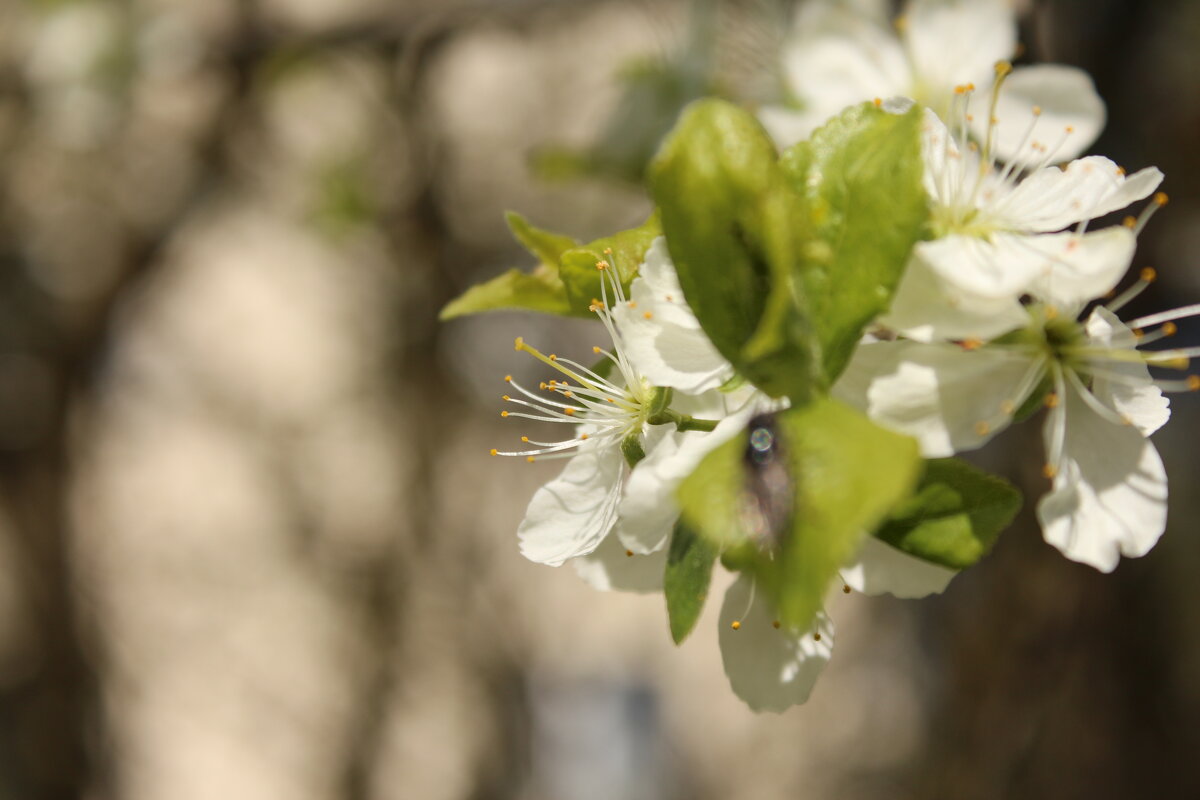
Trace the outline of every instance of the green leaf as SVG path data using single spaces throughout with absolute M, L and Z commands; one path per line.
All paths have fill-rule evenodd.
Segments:
M 592 316 L 589 307 L 593 299 L 601 297 L 601 273 L 596 266 L 599 261 L 609 262 L 613 266 L 615 275 L 626 289 L 636 276 L 647 251 L 654 239 L 662 234 L 658 213 L 656 211 L 640 226 L 572 248 L 562 253 L 560 260 L 560 276 L 565 286 L 569 305 L 573 313 Z M 611 249 L 611 254 L 604 252 Z
M 846 110 L 814 133 L 811 140 L 797 144 L 784 153 L 780 164 L 795 190 L 803 195 L 805 212 L 803 228 L 807 235 L 798 270 L 823 356 L 825 372 L 831 384 L 844 369 L 866 325 L 888 308 L 914 244 L 919 240 L 929 219 L 928 202 L 922 183 L 923 162 L 920 151 L 921 108 L 915 106 L 905 114 L 892 114 L 867 103 Z
M 737 437 L 711 452 L 676 492 L 685 522 L 722 552 L 722 560 L 729 568 L 750 570 L 774 602 L 781 623 L 800 629 L 809 627 L 837 570 L 854 556 L 866 532 L 874 529 L 889 511 L 910 492 L 918 476 L 921 462 L 915 440 L 880 428 L 858 412 L 837 401 L 825 399 L 774 414 L 779 456 L 788 472 L 793 490 L 791 520 L 783 521 L 776 552 L 748 540 L 745 498 L 752 494 L 755 468 L 746 465 L 747 435 Z
M 687 637 L 697 622 L 706 600 L 717 551 L 711 542 L 695 534 L 689 526 L 679 520 L 675 526 L 669 546 L 664 577 L 664 593 L 666 601 L 671 634 L 675 643 L 679 644 Z
M 516 212 L 508 211 L 506 221 L 515 239 L 541 262 L 530 273 L 514 268 L 487 282 L 473 286 L 445 306 L 438 315 L 441 321 L 472 314 L 502 309 L 522 309 L 560 315 L 571 314 L 565 287 L 559 276 L 559 260 L 564 252 L 578 245 L 577 241 L 570 237 L 537 228 Z
M 914 556 L 952 568 L 961 569 L 971 566 L 989 551 L 1002 530 L 1006 528 L 1022 505 L 1021 493 L 1006 481 L 956 459 L 940 459 L 927 462 L 926 471 L 914 495 L 894 510 L 889 519 L 876 534 L 878 538 Z
M 509 210 L 504 217 L 515 239 L 540 261 L 552 274 L 557 274 L 559 261 L 564 252 L 579 245 L 578 241 L 571 237 L 537 228 L 532 225 L 519 213 Z
M 439 314 L 439 319 L 443 321 L 466 315 L 502 309 L 524 309 L 562 315 L 570 313 L 561 281 L 543 266 L 539 266 L 530 274 L 514 268 L 488 282 L 471 287 L 444 307 Z

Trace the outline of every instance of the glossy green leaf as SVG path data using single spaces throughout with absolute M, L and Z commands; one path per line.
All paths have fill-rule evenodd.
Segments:
M 443 307 L 438 318 L 443 321 L 466 315 L 496 310 L 513 309 L 522 309 L 562 315 L 570 312 L 562 284 L 555 275 L 543 266 L 539 266 L 530 274 L 514 268 L 487 282 L 472 287 Z
M 795 269 L 801 217 L 799 198 L 780 169 L 774 144 L 751 114 L 731 104 L 710 98 L 690 105 L 649 169 L 652 194 L 661 210 L 664 234 L 684 293 L 698 320 L 718 351 L 763 391 L 804 403 L 812 393 L 816 360 L 809 322 L 798 289 Z
M 918 106 L 903 114 L 892 114 L 868 103 L 848 109 L 815 132 L 810 141 L 797 144 L 784 153 L 780 163 L 796 191 L 803 195 L 805 240 L 798 271 L 823 356 L 825 370 L 830 384 L 842 372 L 866 325 L 888 308 L 912 248 L 922 234 L 929 217 L 927 196 L 922 184 L 923 163 L 920 151 L 921 110 Z
M 560 257 L 560 276 L 565 286 L 569 307 L 573 313 L 591 316 L 589 309 L 593 299 L 601 297 L 601 274 L 596 267 L 598 262 L 605 261 L 613 265 L 617 276 L 626 289 L 636 275 L 653 240 L 662 233 L 658 215 L 654 213 L 640 226 L 566 250 Z M 609 249 L 613 250 L 611 254 L 604 252 Z
M 439 319 L 446 320 L 462 316 L 496 310 L 522 309 L 561 315 L 570 313 L 565 287 L 559 277 L 559 260 L 564 252 L 579 245 L 577 241 L 568 236 L 554 233 L 535 227 L 518 213 L 510 211 L 506 213 L 506 221 L 515 239 L 540 261 L 530 273 L 514 268 L 491 280 L 472 287 L 446 305 L 439 314 Z
M 875 529 L 888 512 L 910 493 L 919 473 L 921 462 L 915 440 L 885 430 L 846 405 L 833 400 L 821 400 L 776 414 L 774 424 L 779 436 L 778 456 L 786 466 L 793 488 L 790 519 L 782 522 L 775 549 L 749 540 L 754 505 L 746 501 L 755 491 L 756 469 L 746 460 L 747 435 L 739 436 L 710 453 L 677 492 L 684 521 L 721 551 L 727 567 L 753 571 L 761 590 L 770 593 L 782 623 L 804 630 L 809 626 L 839 568 L 854 556 L 866 532 Z
M 571 237 L 535 227 L 517 212 L 509 211 L 505 214 L 506 222 L 515 239 L 552 272 L 557 273 L 559 261 L 564 252 L 579 245 L 578 241 Z
M 671 635 L 676 644 L 681 643 L 693 629 L 702 611 L 708 593 L 714 563 L 717 556 L 717 549 L 710 541 L 695 534 L 689 526 L 681 521 L 676 524 L 670 542 L 664 576 L 664 593 L 666 601 Z
M 927 462 L 925 473 L 914 495 L 895 509 L 888 520 L 876 534 L 878 538 L 912 555 L 953 568 L 962 569 L 973 565 L 989 551 L 1000 534 L 1010 523 L 1022 504 L 1021 493 L 1006 481 L 956 459 L 940 459 Z

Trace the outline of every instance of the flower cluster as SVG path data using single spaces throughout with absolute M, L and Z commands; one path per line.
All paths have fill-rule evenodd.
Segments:
M 963 497 L 1008 498 L 1015 489 L 947 458 L 983 445 L 1006 427 L 1044 409 L 1046 495 L 1036 505 L 1045 539 L 1067 557 L 1106 572 L 1152 548 L 1165 528 L 1167 487 L 1164 466 L 1148 437 L 1169 420 L 1166 392 L 1200 389 L 1200 377 L 1157 378 L 1157 370 L 1184 370 L 1200 350 L 1146 347 L 1174 333 L 1176 320 L 1200 314 L 1193 306 L 1122 322 L 1117 313 L 1156 277 L 1147 267 L 1121 292 L 1141 230 L 1166 200 L 1155 168 L 1129 173 L 1104 157 L 1084 154 L 1104 124 L 1104 106 L 1084 72 L 1056 65 L 1011 66 L 1017 31 L 1009 4 L 1000 0 L 912 1 L 893 28 L 831 2 L 805 3 L 784 60 L 794 104 L 759 108 L 759 120 L 775 141 L 760 164 L 741 152 L 719 171 L 706 167 L 735 149 L 693 159 L 706 119 L 727 138 L 747 129 L 745 152 L 757 153 L 753 119 L 714 105 L 687 114 L 651 169 L 652 194 L 663 216 L 596 245 L 583 245 L 520 223 L 513 231 L 543 262 L 537 273 L 490 284 L 455 315 L 502 306 L 546 309 L 545 293 L 557 293 L 560 313 L 591 313 L 612 343 L 595 347 L 592 366 L 515 343 L 555 373 L 535 391 L 511 380 L 504 416 L 568 426 L 561 441 L 522 440 L 524 447 L 491 455 L 567 461 L 561 473 L 535 493 L 518 533 L 522 554 L 536 562 L 572 566 L 596 588 L 664 592 L 677 641 L 688 633 L 709 580 L 675 568 L 698 558 L 709 572 L 715 559 L 737 573 L 720 610 L 720 646 L 731 687 L 752 709 L 780 711 L 807 698 L 831 651 L 835 630 L 819 596 L 854 590 L 913 598 L 942 591 L 957 572 L 984 554 L 995 536 L 961 506 L 954 526 L 923 527 L 922 504 L 937 481 L 961 482 Z M 814 488 L 831 468 L 825 459 L 809 474 L 811 454 L 846 437 L 845 475 L 868 474 L 875 440 L 862 446 L 804 412 L 823 402 L 858 411 L 890 446 L 911 477 L 896 478 L 894 494 L 847 511 L 848 500 Z M 913 230 L 878 244 L 854 216 L 895 207 L 886 224 Z M 1097 227 L 1097 220 L 1136 204 L 1142 209 L 1119 225 Z M 879 174 L 877 189 L 833 172 L 854 163 L 853 179 Z M 918 210 L 920 218 L 908 224 L 902 207 Z M 902 153 L 883 165 L 872 153 Z

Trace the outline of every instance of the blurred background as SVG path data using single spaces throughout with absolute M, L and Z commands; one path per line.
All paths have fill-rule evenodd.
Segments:
M 775 61 L 794 3 L 757 0 L 0 0 L 0 800 L 510 799 L 1200 797 L 1200 598 L 1195 397 L 1175 396 L 1173 422 L 1157 439 L 1172 480 L 1171 527 L 1156 550 L 1104 577 L 1043 545 L 1028 507 L 991 556 L 937 597 L 915 603 L 847 596 L 830 609 L 839 627 L 837 651 L 809 703 L 782 715 L 752 715 L 728 690 L 716 645 L 716 601 L 683 647 L 670 644 L 661 598 L 596 593 L 573 574 L 524 561 L 514 535 L 530 495 L 556 468 L 487 458 L 520 434 L 497 417 L 504 373 L 538 375 L 510 346 L 516 333 L 566 352 L 592 342 L 592 323 L 506 313 L 437 324 L 437 309 L 472 283 L 529 262 L 505 230 L 504 209 L 586 240 L 640 222 L 649 206 L 635 179 L 682 102 L 711 89 L 753 104 L 779 95 Z M 1108 103 L 1110 124 L 1095 149 L 1129 168 L 1162 167 L 1172 201 L 1143 234 L 1137 266 L 1155 265 L 1162 279 L 1130 313 L 1200 301 L 1200 4 L 1186 0 L 1049 0 L 1023 5 L 1026 58 L 1086 67 Z M 1043 491 L 1038 425 L 1005 434 L 978 459 L 1022 481 L 1030 499 Z M 1182 324 L 1180 338 L 1200 345 L 1200 325 Z

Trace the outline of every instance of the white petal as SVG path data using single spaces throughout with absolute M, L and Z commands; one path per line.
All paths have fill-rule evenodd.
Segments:
M 1136 238 L 1132 231 L 1122 226 L 1114 226 L 1078 236 L 1072 233 L 1046 234 L 1035 237 L 1025 237 L 1025 242 L 1044 255 L 1040 273 L 1028 284 L 1028 291 L 1040 299 L 1062 308 L 1080 308 L 1093 299 L 1104 295 L 1116 286 L 1128 270 L 1136 248 Z
M 640 276 L 632 283 L 630 303 L 614 309 L 622 341 L 622 348 L 640 374 L 656 386 L 671 387 L 690 393 L 698 393 L 718 387 L 732 376 L 733 368 L 718 352 L 708 338 L 685 300 L 663 237 L 658 237 L 652 244 L 640 269 Z
M 1040 501 L 1037 511 L 1046 541 L 1071 558 L 1107 573 L 1115 568 L 1121 556 L 1134 557 L 1143 555 L 1153 547 L 1165 529 L 1167 489 L 1166 472 L 1154 447 L 1135 427 L 1116 425 L 1102 418 L 1086 405 L 1074 389 L 1067 391 L 1062 414 L 1048 417 L 1044 435 L 1050 440 L 1055 422 L 1065 422 L 1064 454 L 1053 483 L 1053 490 Z
M 1046 160 L 1065 161 L 1084 153 L 1104 128 L 1106 113 L 1104 103 L 1097 94 L 1090 76 L 1082 70 L 1062 65 L 1041 64 L 1016 68 L 1002 86 L 994 115 L 999 121 L 994 133 L 994 150 L 1000 158 L 1026 164 L 1038 163 Z M 986 116 L 977 114 L 977 133 L 982 141 L 986 136 Z M 1032 147 L 1034 142 L 1051 149 L 1048 156 Z M 1042 113 L 1035 119 L 1032 112 L 1036 106 Z M 1031 122 L 1035 126 L 1029 134 Z
M 603 591 L 629 591 L 642 593 L 658 591 L 662 589 L 666 557 L 666 549 L 647 555 L 629 555 L 616 536 L 608 535 L 592 553 L 573 559 L 571 563 L 579 575 L 595 589 Z
M 617 534 L 625 547 L 636 553 L 649 553 L 665 548 L 679 512 L 674 496 L 675 490 L 709 452 L 740 433 L 757 408 L 749 407 L 722 420 L 712 432 L 675 433 L 666 438 L 633 469 L 621 506 Z
M 518 529 L 521 553 L 532 561 L 557 566 L 569 559 L 592 552 L 610 531 L 616 519 L 625 460 L 617 447 L 600 450 L 585 450 L 568 460 L 563 472 L 536 492 Z
M 1148 436 L 1163 426 L 1170 417 L 1169 401 L 1154 383 L 1144 363 L 1117 359 L 1095 359 L 1095 368 L 1123 376 L 1124 380 L 1115 381 L 1098 374 L 1094 377 L 1092 392 L 1100 401 L 1131 421 L 1144 436 Z M 1086 330 L 1091 344 L 1103 348 L 1131 351 L 1136 348 L 1137 341 L 1132 331 L 1111 312 L 1101 306 L 1094 309 L 1086 324 Z
M 864 411 L 875 422 L 918 439 L 924 457 L 943 457 L 981 446 L 1011 421 L 1011 413 L 1023 403 L 1042 371 L 1036 362 L 1007 350 L 986 347 L 970 351 L 951 344 L 898 341 L 861 344 L 833 391 L 834 396 Z
M 1054 166 L 1043 168 L 1029 175 L 1011 191 L 989 206 L 989 212 L 997 217 L 1002 227 L 1025 232 L 1049 232 L 1061 230 L 1081 221 L 1091 219 L 1114 209 L 1106 207 L 1111 198 L 1120 194 L 1126 180 L 1115 163 L 1104 157 L 1092 156 L 1070 162 L 1064 170 Z
M 1065 247 L 1063 243 L 1041 236 L 1000 233 L 986 239 L 974 236 L 952 235 L 930 241 L 918 243 L 914 249 L 914 257 L 924 262 L 948 287 L 947 291 L 969 302 L 973 297 L 983 301 L 1018 299 L 1027 289 L 1032 280 L 1044 271 L 1047 263 Z
M 762 592 L 753 592 L 753 579 L 743 575 L 727 590 L 719 617 L 719 642 L 725 671 L 733 690 L 752 710 L 780 712 L 807 700 L 821 671 L 831 656 L 834 634 L 833 623 L 824 612 L 819 612 L 812 630 L 801 633 L 775 628 L 773 611 Z M 737 631 L 731 627 L 735 620 L 741 624 Z M 819 633 L 819 641 L 813 636 Z
M 914 557 L 872 536 L 867 536 L 855 560 L 840 571 L 841 577 L 851 588 L 869 595 L 891 594 L 900 598 L 918 598 L 944 591 L 951 579 L 959 573 L 955 570 Z
M 910 3 L 905 16 L 904 36 L 919 80 L 934 96 L 917 98 L 934 107 L 940 109 L 943 99 L 948 100 L 953 87 L 958 84 L 977 83 L 981 85 L 989 83 L 996 62 L 1011 57 L 1016 47 L 1016 25 L 1011 5 L 1003 0 L 917 0 Z
M 981 297 L 964 292 L 937 276 L 926 262 L 915 258 L 910 260 L 892 301 L 891 309 L 878 320 L 885 327 L 918 341 L 974 339 L 988 340 L 1028 324 L 1028 316 L 1017 296 L 1003 296 L 997 299 Z

